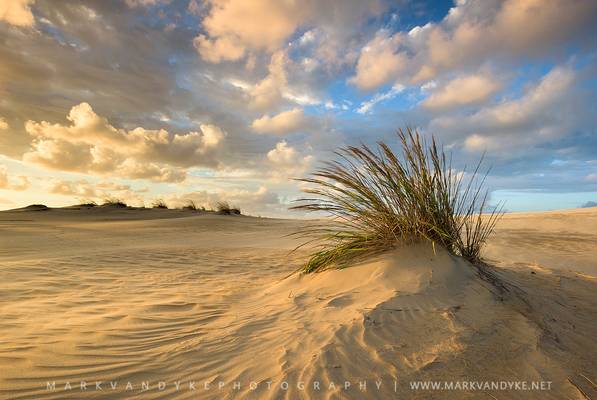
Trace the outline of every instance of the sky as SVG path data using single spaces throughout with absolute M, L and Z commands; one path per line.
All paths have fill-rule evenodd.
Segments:
M 452 1 L 377 0 L 0 0 L 0 210 L 40 203 L 55 207 L 116 197 L 134 205 L 149 205 L 159 197 L 175 208 L 190 199 L 208 207 L 222 199 L 239 206 L 248 214 L 267 216 L 297 216 L 287 209 L 301 194 L 302 184 L 291 178 L 304 177 L 332 158 L 337 147 L 382 140 L 395 145 L 397 128 L 414 127 L 426 136 L 433 135 L 451 153 L 455 170 L 469 170 L 484 154 L 484 166 L 491 167 L 487 180 L 493 205 L 504 201 L 509 212 L 573 208 L 597 200 L 597 2 L 593 0 L 462 0 Z

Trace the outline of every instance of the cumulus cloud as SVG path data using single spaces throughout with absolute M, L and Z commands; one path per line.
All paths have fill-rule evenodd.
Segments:
M 571 133 L 576 124 L 582 124 L 583 118 L 577 112 L 573 94 L 574 90 L 575 74 L 570 67 L 556 67 L 546 74 L 538 84 L 528 90 L 522 97 L 503 101 L 497 104 L 486 106 L 469 115 L 444 116 L 431 121 L 429 128 L 432 132 L 440 132 L 444 135 L 467 135 L 465 142 L 466 149 L 473 151 L 512 149 L 523 145 L 530 146 L 556 139 Z
M 35 24 L 35 20 L 31 10 L 31 6 L 35 0 L 4 0 L 0 2 L 0 20 L 12 25 L 23 27 L 31 27 Z
M 258 0 L 249 1 L 241 0 L 206 0 L 208 10 L 201 22 L 204 33 L 200 34 L 195 42 L 196 48 L 203 59 L 209 62 L 216 63 L 227 60 L 234 61 L 246 56 L 250 62 L 257 52 L 274 53 L 287 44 L 292 35 L 302 28 L 308 29 L 312 32 L 303 36 L 302 45 L 312 44 L 315 48 L 314 55 L 328 65 L 332 64 L 339 65 L 352 58 L 347 54 L 346 48 L 350 38 L 361 33 L 361 23 L 371 16 L 378 15 L 385 9 L 385 0 L 333 0 L 322 2 L 314 0 L 296 1 Z
M 441 25 L 432 31 L 428 43 L 431 61 L 441 66 L 448 67 L 476 62 L 493 54 L 505 56 L 537 53 L 558 45 L 586 29 L 593 19 L 597 11 L 597 4 L 592 1 L 571 2 L 563 0 L 508 0 L 503 2 L 497 1 L 461 1 L 450 12 Z
M 194 38 L 193 43 L 194 46 L 206 61 L 213 63 L 219 63 L 222 61 L 235 61 L 241 59 L 245 54 L 245 48 L 235 40 L 229 37 L 223 37 L 213 40 L 208 39 L 205 35 L 200 35 Z
M 299 130 L 305 126 L 306 120 L 303 110 L 300 108 L 294 108 L 290 110 L 285 111 L 271 117 L 267 115 L 265 115 L 253 121 L 251 126 L 253 130 L 259 133 L 262 133 L 278 135 L 284 135 Z
M 223 60 L 236 60 L 242 57 L 246 51 L 264 50 L 271 52 L 277 50 L 305 19 L 309 11 L 309 5 L 302 2 L 269 0 L 257 0 L 248 2 L 244 0 L 212 0 L 208 3 L 210 8 L 208 13 L 202 21 L 202 25 L 208 35 L 199 35 L 196 44 L 197 49 L 204 60 L 218 63 Z
M 429 95 L 422 103 L 423 107 L 430 109 L 445 109 L 480 103 L 486 100 L 494 93 L 498 90 L 499 86 L 495 79 L 479 74 L 474 74 L 453 79 L 443 86 L 439 88 Z
M 251 98 L 250 106 L 254 109 L 259 110 L 266 110 L 278 104 L 282 98 L 288 84 L 285 66 L 287 62 L 287 54 L 281 50 L 272 55 L 268 70 L 269 72 L 267 76 L 255 86 L 249 89 L 249 94 Z
M 597 3 L 589 0 L 573 2 L 562 0 L 470 0 L 458 1 L 442 21 L 415 27 L 410 32 L 399 32 L 389 37 L 385 30 L 380 30 L 374 39 L 361 49 L 356 74 L 350 81 L 362 88 L 372 88 L 389 82 L 418 83 L 428 81 L 441 73 L 479 66 L 490 60 L 502 61 L 518 59 L 521 55 L 528 58 L 553 53 L 560 46 L 573 39 L 582 39 L 595 34 L 596 28 L 592 23 L 597 15 Z
M 0 189 L 8 190 L 21 191 L 27 190 L 30 186 L 29 179 L 25 176 L 19 176 L 15 178 L 9 177 L 8 170 L 4 165 L 0 165 Z
M 313 158 L 311 155 L 301 155 L 295 148 L 291 146 L 285 141 L 282 141 L 277 143 L 275 148 L 271 150 L 267 153 L 267 158 L 272 168 L 272 175 L 285 178 L 295 175 L 301 175 L 310 165 Z
M 401 38 L 399 34 L 393 35 L 389 35 L 387 31 L 381 30 L 376 34 L 375 38 L 365 45 L 361 51 L 356 68 L 356 75 L 349 81 L 361 89 L 368 90 L 373 89 L 389 81 L 394 78 L 406 67 L 407 57 L 405 52 L 398 52 Z
M 121 176 L 167 182 L 171 181 L 176 182 L 184 180 L 186 174 L 184 168 L 194 166 L 214 166 L 218 163 L 213 159 L 211 151 L 218 147 L 227 134 L 216 125 L 204 124 L 199 126 L 200 130 L 182 135 L 172 134 L 165 130 L 150 130 L 140 127 L 128 131 L 114 127 L 104 118 L 95 113 L 88 103 L 81 103 L 71 109 L 67 118 L 71 125 L 53 124 L 45 122 L 26 121 L 25 129 L 33 137 L 32 148 L 22 157 L 26 161 L 34 162 L 55 169 L 99 174 L 116 173 Z

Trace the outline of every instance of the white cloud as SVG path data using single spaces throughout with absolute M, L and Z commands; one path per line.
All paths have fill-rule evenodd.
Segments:
M 465 105 L 478 104 L 488 99 L 499 87 L 495 79 L 479 74 L 474 74 L 453 79 L 443 86 L 435 91 L 421 103 L 424 107 L 430 109 L 446 109 Z
M 392 87 L 391 89 L 386 92 L 377 94 L 370 100 L 362 103 L 356 112 L 362 114 L 366 114 L 370 112 L 377 104 L 386 100 L 393 98 L 404 90 L 404 86 L 397 84 Z
M 306 122 L 303 110 L 300 108 L 294 108 L 290 110 L 282 112 L 272 117 L 265 115 L 258 119 L 254 120 L 251 126 L 253 130 L 259 133 L 263 133 L 279 135 L 284 135 L 303 128 Z
M 2 0 L 0 3 L 0 20 L 12 25 L 23 27 L 30 27 L 35 24 L 35 20 L 31 10 L 31 6 L 35 0 Z
M 71 125 L 52 124 L 44 121 L 40 122 L 28 121 L 24 127 L 33 139 L 31 150 L 24 155 L 23 160 L 41 164 L 54 169 L 101 174 L 116 172 L 121 176 L 159 181 L 184 181 L 186 167 L 195 166 L 212 166 L 217 164 L 211 152 L 220 145 L 226 135 L 222 129 L 214 125 L 202 124 L 199 131 L 182 135 L 169 133 L 165 130 L 149 130 L 139 127 L 129 131 L 115 128 L 104 118 L 96 114 L 88 103 L 82 103 L 72 108 L 67 118 Z

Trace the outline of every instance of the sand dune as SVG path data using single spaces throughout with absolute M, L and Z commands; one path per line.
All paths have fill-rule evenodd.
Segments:
M 292 274 L 306 258 L 306 252 L 289 253 L 298 242 L 288 235 L 307 222 L 158 210 L 95 209 L 0 212 L 0 397 L 12 399 L 203 399 L 402 398 L 473 399 L 482 398 L 583 399 L 596 397 L 597 321 L 597 210 L 507 215 L 485 253 L 510 291 L 502 292 L 480 278 L 468 263 L 426 243 L 403 247 L 350 268 L 304 276 Z M 550 390 L 414 390 L 410 385 L 419 381 L 550 381 Z

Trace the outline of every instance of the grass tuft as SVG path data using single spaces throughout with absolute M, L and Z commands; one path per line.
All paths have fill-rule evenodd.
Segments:
M 195 211 L 199 209 L 196 204 L 193 200 L 187 200 L 187 201 L 183 207 L 181 208 L 184 210 L 190 210 Z
M 221 214 L 228 215 L 240 215 L 241 211 L 239 207 L 231 206 L 228 202 L 224 201 L 220 201 L 216 203 L 216 211 Z
M 92 200 L 80 200 L 80 203 L 75 206 L 78 207 L 82 207 L 91 208 L 96 207 L 98 206 L 97 202 L 96 202 Z
M 117 198 L 106 198 L 102 204 L 102 206 L 107 207 L 111 207 L 124 208 L 128 207 L 126 203 L 123 201 Z
M 162 199 L 155 199 L 152 204 L 152 208 L 159 209 L 168 209 L 168 207 L 164 200 Z
M 401 153 L 395 153 L 385 142 L 378 142 L 377 147 L 373 149 L 365 145 L 346 147 L 336 152 L 337 160 L 328 162 L 310 178 L 297 179 L 311 185 L 305 192 L 310 196 L 298 200 L 299 204 L 291 209 L 313 212 L 323 212 L 333 217 L 335 222 L 331 224 L 310 225 L 296 234 L 311 239 L 299 247 L 312 243 L 318 244 L 302 271 L 306 273 L 316 272 L 335 267 L 342 267 L 358 258 L 390 249 L 401 243 L 428 240 L 474 263 L 480 262 L 480 250 L 503 213 L 501 205 L 487 213 L 488 192 L 482 188 L 487 174 L 479 176 L 482 158 L 470 174 L 454 172 L 443 149 L 439 147 L 433 137 L 428 143 L 415 129 L 398 130 Z

